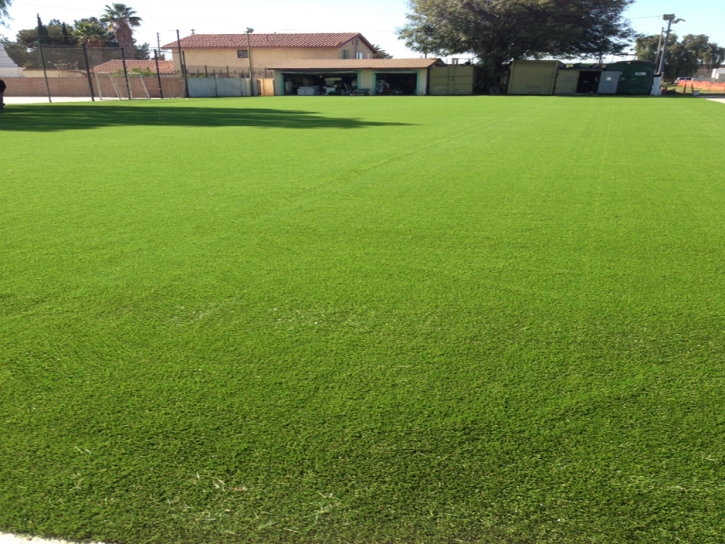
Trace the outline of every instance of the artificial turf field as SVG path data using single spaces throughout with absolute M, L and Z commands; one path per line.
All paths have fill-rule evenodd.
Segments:
M 522 543 L 723 542 L 725 536 L 725 105 L 696 99 L 513 97 L 311 98 L 283 97 L 7 107 L 0 120 L 0 531 L 125 543 L 339 542 Z

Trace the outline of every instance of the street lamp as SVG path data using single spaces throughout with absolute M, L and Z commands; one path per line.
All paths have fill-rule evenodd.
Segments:
M 685 22 L 685 19 L 676 18 L 674 14 L 663 14 L 663 20 L 668 21 L 668 25 L 664 42 L 663 47 L 662 56 L 660 60 L 659 74 L 662 78 L 663 75 L 665 63 L 668 41 L 672 24 L 676 24 L 680 22 Z
M 256 96 L 255 89 L 253 73 L 253 67 L 252 52 L 250 34 L 254 32 L 254 28 L 247 27 L 246 30 L 247 39 L 248 47 L 248 54 L 250 77 L 250 88 L 252 96 Z

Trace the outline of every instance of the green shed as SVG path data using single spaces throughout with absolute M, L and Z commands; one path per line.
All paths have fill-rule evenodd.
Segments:
M 617 88 L 617 94 L 622 95 L 649 95 L 651 91 L 655 69 L 655 64 L 647 61 L 623 61 L 606 65 L 606 71 L 619 71 L 621 74 Z

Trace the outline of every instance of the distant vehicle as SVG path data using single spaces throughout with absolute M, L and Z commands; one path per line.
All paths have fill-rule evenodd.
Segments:
M 691 77 L 679 77 L 675 79 L 675 84 L 677 84 L 681 82 L 689 82 L 693 81 L 693 78 Z

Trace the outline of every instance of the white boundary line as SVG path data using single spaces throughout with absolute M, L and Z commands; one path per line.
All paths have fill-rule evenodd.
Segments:
M 23 536 L 5 533 L 0 533 L 0 544 L 76 544 L 70 541 L 50 539 L 44 539 L 36 537 Z

